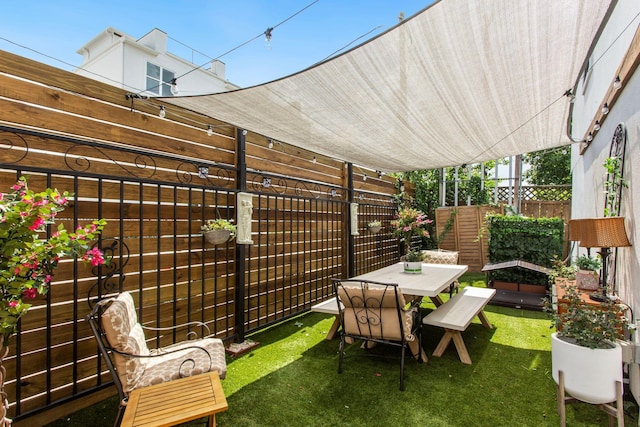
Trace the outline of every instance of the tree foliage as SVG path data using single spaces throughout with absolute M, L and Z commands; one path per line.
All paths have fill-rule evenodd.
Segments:
M 524 162 L 528 163 L 531 167 L 523 173 L 523 177 L 529 182 L 534 185 L 558 185 L 571 184 L 571 151 L 570 146 L 564 146 L 562 147 L 529 153 L 523 156 Z

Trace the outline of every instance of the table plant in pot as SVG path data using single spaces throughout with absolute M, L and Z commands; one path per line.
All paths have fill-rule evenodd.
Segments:
M 559 298 L 555 306 L 550 303 L 545 306 L 546 311 L 552 315 L 552 327 L 555 326 L 556 332 L 552 334 L 552 377 L 558 385 L 559 410 L 563 421 L 564 415 L 565 391 L 574 398 L 592 404 L 608 404 L 617 400 L 620 412 L 622 407 L 622 351 L 617 339 L 623 339 L 623 332 L 628 326 L 625 314 L 626 306 L 610 298 L 599 304 L 588 303 L 583 300 L 576 286 L 564 285 L 565 294 Z
M 577 258 L 575 263 L 578 269 L 576 273 L 576 284 L 579 289 L 588 290 L 597 290 L 600 286 L 599 276 L 598 271 L 601 267 L 601 259 L 598 257 L 594 257 L 587 255 L 579 255 Z
M 232 239 L 236 233 L 236 225 L 232 224 L 233 220 L 228 220 L 218 218 L 220 219 L 212 219 L 207 221 L 201 228 L 205 238 L 210 244 L 218 245 L 226 242 Z
M 400 259 L 405 263 L 405 272 L 410 273 L 421 273 L 421 262 L 424 256 L 419 250 L 413 251 L 411 245 L 413 237 L 429 237 L 427 226 L 434 221 L 427 218 L 426 214 L 421 211 L 414 208 L 405 208 L 400 210 L 390 224 L 394 228 L 393 235 L 400 238 L 403 241 L 406 255 Z M 408 266 L 407 263 L 413 263 Z

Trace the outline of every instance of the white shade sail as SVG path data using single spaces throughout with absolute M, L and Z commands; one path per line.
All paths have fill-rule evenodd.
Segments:
M 425 169 L 473 163 L 564 145 L 571 142 L 566 131 L 570 100 L 564 93 L 573 87 L 609 7 L 608 0 L 441 0 L 374 39 L 341 55 L 288 77 L 258 86 L 219 94 L 168 98 L 164 100 L 271 138 L 341 160 L 387 172 Z

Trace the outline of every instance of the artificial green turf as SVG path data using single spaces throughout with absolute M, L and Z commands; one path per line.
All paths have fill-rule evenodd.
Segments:
M 339 339 L 329 341 L 324 338 L 333 321 L 332 316 L 315 313 L 307 313 L 251 336 L 260 345 L 245 355 L 228 359 L 228 374 L 222 383 L 230 409 L 217 415 L 218 427 L 267 426 L 528 426 L 559 426 L 556 403 L 556 386 L 551 376 L 550 321 L 544 313 L 488 305 L 485 311 L 494 328 L 486 329 L 477 320 L 462 334 L 474 364 L 468 366 L 461 363 L 452 344 L 441 358 L 431 357 L 426 365 L 407 358 L 405 366 L 405 392 L 399 391 L 399 359 L 370 357 L 364 355 L 399 356 L 399 350 L 388 346 L 379 346 L 367 351 L 361 349 L 358 343 L 348 346 L 342 374 L 337 374 Z M 592 405 L 581 403 L 567 406 L 567 426 L 608 426 L 607 415 Z M 95 405 L 51 426 L 111 425 L 94 417 L 105 419 L 104 410 L 115 416 L 117 402 L 110 399 L 113 409 Z M 443 333 L 441 328 L 425 327 L 423 331 L 423 346 L 430 357 Z M 625 421 L 629 426 L 637 424 L 638 407 L 630 402 L 625 404 L 628 414 Z M 484 276 L 468 274 L 463 277 L 462 285 L 483 286 Z M 425 314 L 434 306 L 427 303 L 423 307 Z

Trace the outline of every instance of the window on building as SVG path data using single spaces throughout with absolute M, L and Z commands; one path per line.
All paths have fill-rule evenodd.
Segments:
M 147 62 L 146 83 L 146 91 L 162 96 L 172 96 L 171 89 L 171 83 L 175 77 L 175 73 L 152 63 Z

